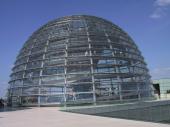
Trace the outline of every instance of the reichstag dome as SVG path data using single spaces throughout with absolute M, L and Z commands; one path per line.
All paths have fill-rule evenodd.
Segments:
M 129 36 L 129 35 L 116 25 L 104 19 L 93 16 L 83 15 L 74 15 L 60 18 L 49 22 L 34 32 L 24 44 L 17 57 L 14 65 L 9 83 L 10 85 L 8 95 L 10 101 L 12 105 L 30 106 L 35 105 L 63 105 L 68 104 L 95 103 L 135 100 L 139 100 L 152 97 L 152 90 L 149 72 L 140 51 L 134 42 Z

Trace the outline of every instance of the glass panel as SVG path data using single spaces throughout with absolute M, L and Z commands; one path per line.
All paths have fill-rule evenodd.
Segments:
M 69 44 L 75 44 L 77 42 L 81 43 L 83 40 L 83 44 L 85 41 L 87 45 L 88 43 L 87 44 L 88 40 L 88 37 L 86 36 L 78 36 L 74 37 L 70 37 L 69 40 Z
M 23 64 L 18 66 L 14 68 L 13 67 L 13 72 L 15 72 L 20 71 L 25 69 L 25 64 Z
M 18 72 L 11 75 L 11 80 L 19 79 L 23 78 L 23 73 L 25 72 Z
M 43 46 L 37 46 L 39 47 L 35 47 L 31 50 L 31 54 L 37 53 L 44 52 L 45 47 Z
M 40 68 L 41 67 L 42 61 L 33 61 L 35 62 L 31 62 L 27 64 L 27 69 L 34 68 Z
M 16 60 L 15 65 L 17 65 L 27 62 L 28 57 L 24 57 L 20 59 L 18 59 Z
M 102 56 L 113 56 L 112 53 L 113 52 L 109 49 L 104 49 L 100 50 L 94 50 L 92 51 L 93 55 L 96 55 L 99 56 L 97 55 Z
M 116 100 L 120 98 L 119 96 L 118 87 L 119 84 L 117 79 L 115 78 L 105 78 L 101 76 L 102 77 L 97 77 L 95 78 L 96 94 L 97 100 L 103 100 L 101 101 L 105 100 L 109 100 L 111 99 L 115 100 L 116 98 Z
M 96 73 L 116 73 L 116 72 L 115 68 L 109 67 L 96 67 L 94 71 Z
M 81 49 L 75 49 L 73 50 L 68 50 L 68 56 L 74 56 L 72 57 L 77 56 L 89 56 L 90 54 L 88 50 L 89 49 L 83 49 L 85 50 Z
M 70 21 L 70 27 L 74 29 L 77 29 L 86 27 L 86 25 L 85 21 L 81 20 L 72 20 L 74 21 Z
M 105 36 L 98 36 L 90 35 L 90 39 L 93 41 L 106 41 L 107 43 L 107 37 Z
M 47 42 L 43 42 L 45 41 L 41 42 L 37 41 L 39 42 L 35 42 L 34 47 L 42 47 L 40 46 L 45 47 Z
M 106 65 L 104 66 L 108 65 L 108 66 L 112 65 L 116 65 L 116 60 L 112 59 L 110 59 L 104 58 L 106 59 L 102 58 L 94 58 L 93 61 L 94 65 L 100 67 L 98 66 L 102 66 Z
M 28 50 L 24 50 L 20 51 L 19 56 L 18 54 L 17 59 L 28 55 L 30 54 L 30 49 Z
M 46 58 L 53 58 L 64 57 L 65 55 L 65 51 L 59 51 L 55 52 L 49 52 L 46 54 Z
M 64 83 L 64 76 L 60 75 L 56 76 L 52 76 L 44 77 L 43 76 L 41 84 L 44 84 L 49 85 L 47 84 L 54 85 L 63 85 Z
M 123 99 L 138 99 L 138 92 L 136 91 L 123 91 L 121 92 L 122 98 Z
M 82 65 L 78 65 L 76 66 L 69 66 L 68 65 L 67 70 L 68 75 L 70 73 L 74 74 L 78 74 L 81 73 L 79 74 L 91 73 L 91 68 L 92 67 L 88 66 L 83 65 L 85 66 Z
M 65 60 L 63 59 L 48 59 L 44 61 L 44 66 L 48 66 L 57 65 L 64 65 L 65 64 Z
M 37 104 L 38 102 L 38 97 L 32 96 L 28 96 L 26 97 L 22 97 L 22 104 Z
M 93 101 L 93 93 L 75 93 L 71 94 L 67 94 L 66 97 L 67 102 L 75 102 L 73 101 L 78 102 L 81 101 L 79 102 L 84 102 L 85 104 L 85 102 L 89 103 Z
M 12 87 L 22 86 L 23 85 L 23 81 L 21 80 L 16 80 L 12 82 Z
M 124 91 L 129 91 L 131 90 L 134 91 L 132 90 L 137 91 L 138 87 L 137 89 L 138 84 L 136 83 L 132 83 L 134 82 L 130 83 L 132 82 L 124 82 L 126 83 L 121 83 L 121 90 Z
M 67 89 L 67 93 L 78 92 L 88 92 L 92 91 L 92 85 L 93 87 L 92 83 L 87 83 L 83 82 L 85 83 L 81 82 L 83 83 L 74 82 L 76 83 L 68 84 Z
M 120 73 L 129 73 L 129 68 L 127 67 L 119 67 L 120 71 Z
M 64 74 L 64 67 L 58 66 L 54 66 L 56 67 L 45 67 L 43 70 L 42 76 L 43 75 L 47 75 L 60 74 Z
M 29 95 L 38 94 L 38 87 L 30 87 L 26 88 L 23 88 L 22 90 L 22 94 L 25 95 Z
M 41 60 L 43 58 L 43 54 L 35 54 L 29 57 L 29 61 L 37 60 Z
M 55 50 L 54 51 L 58 49 L 60 50 L 63 49 L 63 50 L 66 49 L 66 44 L 61 43 L 63 44 L 58 44 L 58 42 L 53 42 L 49 43 L 47 50 L 47 51 L 51 50 Z
M 57 95 L 53 96 L 42 96 L 40 97 L 40 101 L 42 104 L 45 103 L 60 103 L 64 102 L 64 96 L 62 95 Z
M 50 36 L 53 36 L 51 37 L 56 36 L 68 36 L 68 28 L 67 24 L 59 24 L 57 25 L 52 27 L 50 31 Z
M 14 96 L 17 96 L 21 94 L 21 89 L 19 88 L 15 88 L 14 90 L 13 88 L 11 92 L 13 93 L 11 93 L 13 97 Z
M 25 77 L 28 78 L 40 76 L 40 70 L 27 70 L 25 73 Z
M 39 79 L 37 78 L 26 78 L 28 79 L 24 79 L 23 84 L 24 86 L 31 85 L 39 85 Z
M 72 43 L 68 43 L 67 47 L 68 45 L 68 49 L 73 49 L 77 48 L 82 49 L 88 49 L 89 47 L 89 43 L 88 45 L 87 41 L 79 41 L 77 40 L 76 42 Z
M 68 85 L 70 83 L 75 83 L 88 82 L 92 82 L 92 78 L 90 74 L 69 74 L 71 75 L 67 75 L 67 81 Z
M 80 59 L 74 58 L 69 58 L 67 59 L 67 63 L 68 65 L 72 65 L 81 64 L 81 65 L 85 64 L 89 65 L 90 63 L 90 58 L 86 57 L 82 57 L 84 58 L 78 58 Z
M 62 86 L 58 87 L 60 86 L 55 87 L 57 86 L 50 86 L 46 87 L 42 87 L 41 90 L 41 94 L 59 94 L 60 92 L 60 94 L 64 92 L 64 87 Z

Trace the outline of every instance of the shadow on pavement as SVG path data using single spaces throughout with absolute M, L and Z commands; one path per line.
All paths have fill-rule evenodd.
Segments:
M 33 109 L 29 107 L 3 107 L 5 108 L 0 108 L 0 112 L 9 112 L 21 110 Z

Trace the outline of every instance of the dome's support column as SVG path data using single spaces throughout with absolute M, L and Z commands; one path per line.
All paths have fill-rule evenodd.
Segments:
M 91 66 L 90 64 L 91 68 L 91 72 L 92 80 L 92 84 L 93 86 L 92 85 L 93 93 L 93 104 L 96 105 L 96 91 L 95 86 L 94 73 L 93 63 L 92 54 L 90 41 L 89 34 L 87 31 L 88 40 L 89 44 L 90 58 L 90 62 Z
M 137 89 L 138 95 L 138 100 L 141 100 L 140 90 L 139 86 L 139 82 L 137 86 L 138 87 L 138 91 Z
M 110 49 L 112 52 L 112 56 L 114 57 L 113 47 L 111 43 L 111 39 L 110 41 L 109 36 L 107 33 L 105 29 L 104 30 L 105 36 L 107 37 L 107 41 L 109 44 Z M 108 92 L 112 92 L 109 94 L 113 95 L 114 90 L 113 92 L 114 88 L 112 81 L 111 79 L 111 84 L 110 88 L 111 86 L 111 91 Z M 116 70 L 116 68 L 114 66 L 113 68 Z
M 118 60 L 120 59 L 118 59 L 116 60 L 115 58 L 115 65 L 116 63 L 115 70 L 117 74 L 116 79 L 117 77 L 118 84 L 117 82 L 118 87 L 119 99 L 121 102 L 123 100 L 122 95 L 122 89 L 121 84 L 122 86 L 122 80 L 120 76 L 121 70 L 120 72 L 120 67 L 118 66 L 119 64 Z M 114 51 L 113 53 L 113 57 L 115 57 Z
M 90 57 L 91 71 L 92 78 L 93 92 L 93 102 L 95 106 L 96 104 L 96 91 L 95 86 L 94 73 L 93 63 L 92 54 L 91 50 L 90 51 L 90 56 L 92 57 Z M 89 42 L 89 49 L 91 49 L 91 45 Z
M 43 79 L 39 78 L 39 82 L 38 93 L 38 105 L 40 108 L 41 104 L 41 99 L 40 101 L 41 97 L 40 98 L 41 95 L 41 89 L 42 85 L 41 87 L 42 82 L 41 84 L 42 80 Z M 49 41 L 47 41 L 44 51 L 43 58 L 41 65 L 41 67 L 42 69 L 44 67 L 45 53 L 46 55 L 48 45 L 49 43 Z M 40 77 L 42 77 L 43 70 L 41 69 L 40 71 Z
M 38 107 L 40 107 L 41 103 L 40 99 L 41 89 L 41 78 L 39 80 L 38 95 Z M 40 72 L 40 78 L 41 76 L 42 78 L 42 69 Z M 42 68 L 42 65 L 41 66 Z
M 122 85 L 121 87 L 122 83 L 122 80 L 120 76 L 121 73 L 120 68 L 121 67 L 116 66 L 117 73 L 118 73 L 117 77 L 118 85 L 118 89 L 120 100 L 121 102 L 123 100 L 122 95 Z M 116 65 L 119 65 L 119 63 L 120 62 L 116 61 Z
M 23 96 L 22 98 L 23 94 L 24 82 L 22 79 L 22 84 L 21 93 L 21 97 L 20 95 L 21 99 L 21 106 L 22 104 L 22 100 Z M 27 66 L 27 64 L 25 64 L 23 76 L 23 78 L 25 78 Z M 28 64 L 29 60 L 29 57 L 28 57 L 26 61 Z M 29 56 L 31 54 L 31 50 L 29 52 Z M 33 47 L 32 45 L 31 49 L 33 48 Z
M 119 83 L 118 84 L 119 95 L 120 99 L 120 101 L 124 100 L 122 98 L 122 94 L 121 81 L 122 83 L 120 76 L 118 74 L 117 79 Z
M 64 105 L 66 108 L 67 98 L 66 97 L 67 91 L 65 90 L 67 90 L 66 86 L 67 88 L 67 59 L 68 55 L 67 51 L 68 47 L 66 43 L 65 57 L 64 70 Z M 67 42 L 68 44 L 68 39 Z
M 138 81 L 137 86 L 138 98 L 139 102 L 141 99 L 141 94 L 140 87 L 140 83 Z
M 91 48 L 91 41 L 89 36 L 88 27 L 87 26 L 88 26 L 86 22 L 86 30 L 89 46 L 89 49 L 90 61 L 91 72 L 92 80 L 92 85 L 93 99 L 93 104 L 96 105 L 96 91 L 95 84 L 94 71 L 93 64 L 93 60 L 92 56 L 93 56 Z

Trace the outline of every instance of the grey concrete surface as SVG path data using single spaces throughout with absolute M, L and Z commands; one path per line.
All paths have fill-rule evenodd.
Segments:
M 65 112 L 60 111 L 58 107 L 42 107 L 40 108 L 34 108 L 22 110 L 6 112 L 0 112 L 0 127 L 170 127 L 170 125 L 166 124 L 153 123 L 149 122 L 145 122 L 129 120 L 120 119 L 103 117 L 98 116 L 94 116 L 81 114 L 77 114 L 73 113 Z
M 99 116 L 104 116 L 109 117 L 120 118 L 145 121 L 157 122 L 170 121 L 170 100 L 154 100 L 152 101 L 142 101 L 130 103 L 118 104 L 101 105 L 91 106 L 79 106 L 62 109 L 63 110 L 70 112 L 78 113 L 83 114 L 89 114 Z

